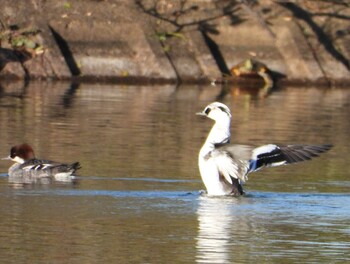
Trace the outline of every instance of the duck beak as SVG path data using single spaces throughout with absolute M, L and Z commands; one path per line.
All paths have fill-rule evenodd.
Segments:
M 8 156 L 1 159 L 2 160 L 12 160 L 10 156 Z
M 208 116 L 203 112 L 197 112 L 196 115 L 203 116 Z

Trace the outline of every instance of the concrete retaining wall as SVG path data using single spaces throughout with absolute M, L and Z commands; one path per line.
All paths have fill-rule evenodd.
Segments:
M 253 58 L 264 63 L 272 70 L 286 76 L 285 81 L 298 82 L 349 83 L 350 31 L 350 6 L 326 3 L 310 6 L 315 1 L 295 1 L 281 4 L 277 1 L 260 1 L 252 7 L 248 1 L 186 0 L 127 0 L 103 1 L 85 0 L 58 1 L 52 0 L 12 1 L 0 0 L 0 4 L 3 8 L 1 16 L 2 32 L 11 32 L 10 28 L 36 27 L 41 32 L 31 37 L 44 48 L 44 53 L 24 58 L 20 53 L 24 50 L 14 50 L 6 39 L 2 39 L 0 51 L 0 78 L 87 79 L 151 82 L 175 82 L 180 80 L 186 82 L 210 81 L 228 73 L 229 69 L 236 64 L 249 58 Z

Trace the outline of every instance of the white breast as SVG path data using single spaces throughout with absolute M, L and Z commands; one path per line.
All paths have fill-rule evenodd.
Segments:
M 208 159 L 208 160 L 200 156 L 199 157 L 198 163 L 201 176 L 207 190 L 207 194 L 210 195 L 225 195 L 226 193 L 224 189 L 224 187 L 220 180 L 220 177 L 218 169 L 213 159 Z

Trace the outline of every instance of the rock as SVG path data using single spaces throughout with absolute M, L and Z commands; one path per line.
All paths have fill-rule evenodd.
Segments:
M 0 77 L 4 78 L 23 79 L 26 77 L 26 73 L 19 58 L 15 53 L 13 50 L 8 49 L 0 48 Z

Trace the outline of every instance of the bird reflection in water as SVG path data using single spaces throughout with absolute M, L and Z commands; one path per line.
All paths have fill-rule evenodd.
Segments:
M 226 84 L 222 84 L 222 87 L 220 92 L 216 98 L 219 101 L 224 99 L 227 95 L 231 95 L 233 99 L 234 98 L 245 96 L 247 96 L 251 99 L 263 99 L 269 96 L 271 92 L 275 89 L 275 87 L 271 85 L 266 83 L 254 82 L 247 82 L 244 84 L 238 83 Z
M 231 263 L 239 258 L 239 254 L 246 254 L 249 249 L 249 245 L 245 245 L 245 241 L 244 236 L 248 234 L 256 233 L 255 226 L 247 216 L 241 212 L 242 207 L 247 206 L 251 203 L 251 199 L 246 197 L 242 198 L 222 197 L 209 197 L 203 194 L 199 199 L 199 206 L 197 211 L 198 225 L 198 231 L 196 247 L 196 263 Z

